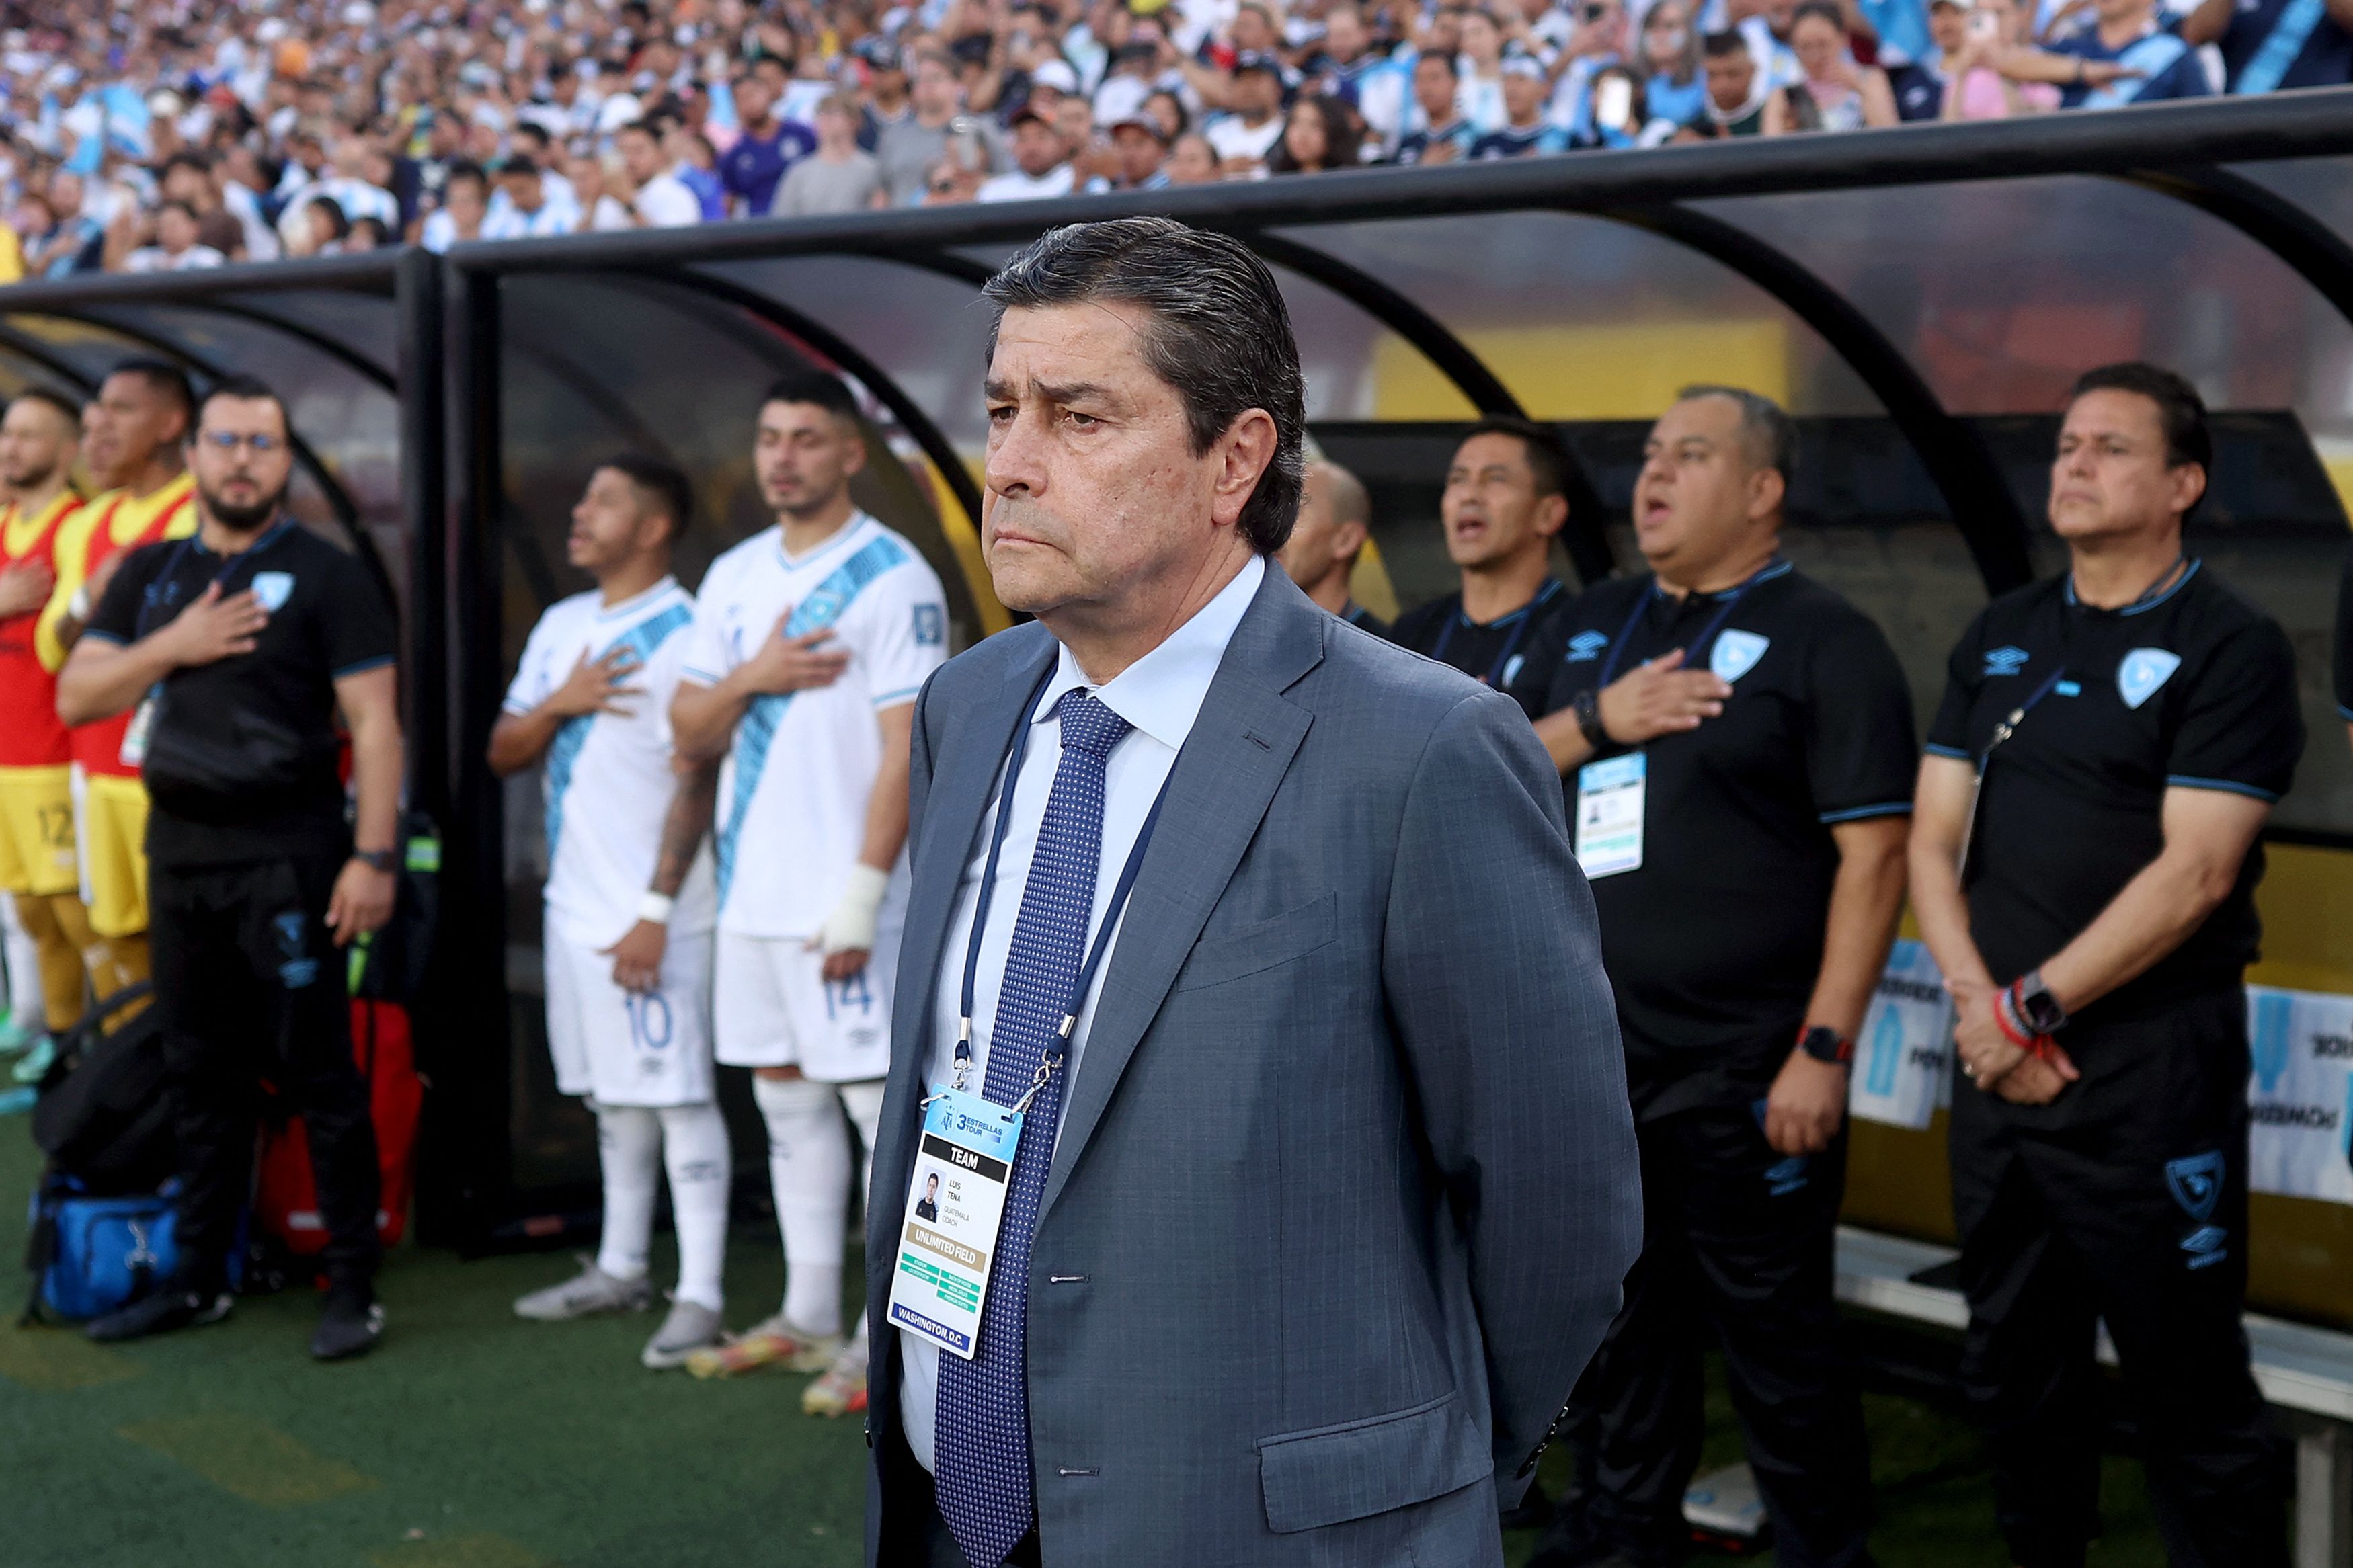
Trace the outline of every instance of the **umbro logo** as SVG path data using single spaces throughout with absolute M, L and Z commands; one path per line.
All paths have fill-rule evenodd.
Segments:
M 2031 658 L 2029 651 L 2014 646 L 2007 645 L 1986 652 L 1983 673 L 1984 677 L 2013 677 L 2019 674 Z
M 1565 662 L 1583 662 L 1597 659 L 1608 647 L 1610 638 L 1599 632 L 1589 630 L 1579 634 L 1568 643 Z

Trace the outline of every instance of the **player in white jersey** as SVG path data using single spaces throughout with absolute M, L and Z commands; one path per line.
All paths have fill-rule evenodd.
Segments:
M 597 468 L 574 512 L 566 554 L 599 585 L 550 606 L 533 631 L 490 741 L 489 763 L 501 776 L 541 763 L 548 858 L 543 939 L 548 1038 L 561 1091 L 585 1096 L 597 1118 L 605 1204 L 600 1249 L 576 1278 L 521 1298 L 514 1309 L 521 1317 L 550 1321 L 652 1305 L 649 1255 L 659 1174 L 667 1166 L 681 1263 L 671 1310 L 640 1356 L 649 1368 L 670 1368 L 721 1341 L 722 1277 L 732 1164 L 727 1131 L 715 1100 L 709 1013 L 715 892 L 711 857 L 701 848 L 712 821 L 717 767 L 677 763 L 668 721 L 694 613 L 694 599 L 669 574 L 672 543 L 690 512 L 691 489 L 676 468 L 626 455 Z
M 904 910 L 908 751 L 914 699 L 945 653 L 945 608 L 939 580 L 910 543 L 852 506 L 848 484 L 865 458 L 854 403 L 832 377 L 807 374 L 774 387 L 760 406 L 754 461 L 763 495 L 780 521 L 714 561 L 704 580 L 672 720 L 682 755 L 725 759 L 718 801 L 719 931 L 714 1008 L 719 1061 L 754 1068 L 754 1092 L 769 1132 L 772 1181 L 788 1268 L 782 1310 L 688 1365 L 697 1375 L 721 1375 L 771 1363 L 825 1373 L 804 1392 L 805 1409 L 836 1415 L 864 1405 L 866 1348 L 863 1314 L 850 1341 L 842 1339 L 842 1262 L 852 1162 L 844 1110 L 871 1153 L 889 1060 L 891 994 Z

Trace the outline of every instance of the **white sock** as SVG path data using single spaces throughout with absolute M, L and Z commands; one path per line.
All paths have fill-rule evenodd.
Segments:
M 643 1278 L 647 1270 L 660 1158 L 661 1127 L 658 1113 L 647 1108 L 597 1105 L 596 1110 L 604 1193 L 604 1213 L 597 1267 L 611 1277 L 629 1281 Z
M 843 1247 L 850 1164 L 849 1139 L 836 1086 L 802 1079 L 770 1079 L 754 1077 L 754 1098 L 767 1127 L 773 1191 L 788 1271 L 782 1311 L 788 1324 L 810 1335 L 828 1336 L 839 1334 Z
M 732 1172 L 732 1151 L 723 1116 L 714 1102 L 666 1108 L 659 1110 L 664 1161 L 670 1184 L 680 1267 L 676 1297 L 718 1310 L 723 1306 L 722 1284 Z
M 0 937 L 5 937 L 5 973 L 8 1007 L 16 1024 L 31 1034 L 44 1033 L 46 1019 L 37 945 L 20 922 L 13 896 L 0 892 Z
M 871 1159 L 878 1134 L 885 1086 L 881 1079 L 843 1084 L 839 1092 L 860 1139 L 858 1178 L 859 1191 L 866 1194 L 870 1210 L 874 1202 L 871 1187 Z M 854 1337 L 861 1363 L 870 1328 L 868 1313 L 859 1313 Z M 893 1206 L 887 1198 L 884 1206 Z

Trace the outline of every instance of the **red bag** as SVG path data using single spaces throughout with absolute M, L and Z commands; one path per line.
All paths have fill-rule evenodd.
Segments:
M 376 1225 L 384 1247 L 391 1248 L 405 1232 L 413 1184 L 413 1154 L 423 1095 L 423 1085 L 415 1069 L 409 1021 L 406 1009 L 396 1003 L 356 999 L 351 1003 L 354 1058 L 369 1088 L 372 1117 L 379 1152 L 381 1195 Z M 263 1227 L 295 1256 L 315 1256 L 325 1248 L 328 1237 L 320 1215 L 303 1123 L 298 1116 L 265 1127 L 254 1213 Z

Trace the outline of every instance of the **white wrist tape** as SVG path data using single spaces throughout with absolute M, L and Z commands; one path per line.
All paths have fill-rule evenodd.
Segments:
M 649 889 L 641 894 L 637 911 L 639 921 L 667 925 L 674 906 L 674 898 Z
M 76 622 L 86 624 L 90 618 L 91 611 L 88 584 L 79 584 L 69 600 L 68 614 Z
M 890 873 L 861 863 L 854 864 L 837 904 L 818 934 L 821 950 L 828 954 L 847 951 L 871 951 L 874 945 L 880 908 L 889 886 Z

